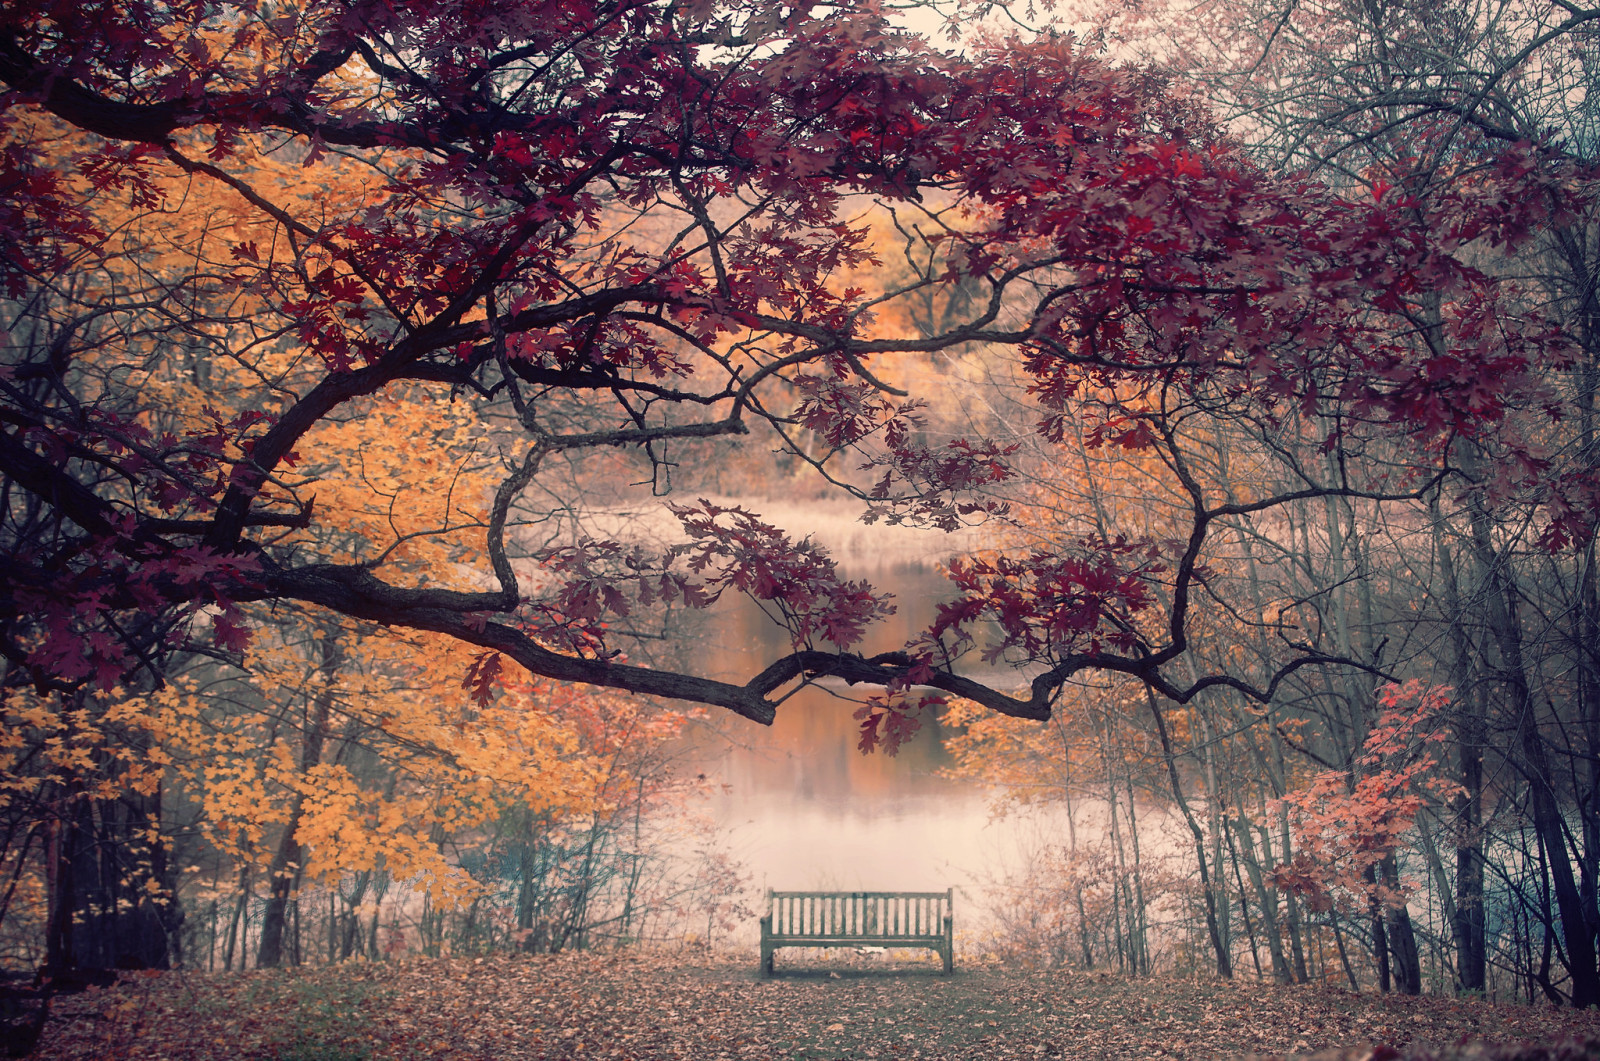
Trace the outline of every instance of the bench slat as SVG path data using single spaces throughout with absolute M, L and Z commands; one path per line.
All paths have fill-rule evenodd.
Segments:
M 947 892 L 895 892 L 861 891 L 838 892 L 826 891 L 789 891 L 773 890 L 770 894 L 774 899 L 791 898 L 847 897 L 868 899 L 917 898 L 932 900 L 947 900 L 951 895 Z
M 849 936 L 806 935 L 808 936 L 773 936 L 768 939 L 775 946 L 847 946 L 858 947 L 863 945 L 864 941 L 861 937 Z M 897 946 L 920 947 L 933 947 L 942 944 L 943 937 L 939 935 L 929 936 L 908 936 L 903 937 L 887 936 L 873 937 L 869 942 L 874 945 L 886 947 Z

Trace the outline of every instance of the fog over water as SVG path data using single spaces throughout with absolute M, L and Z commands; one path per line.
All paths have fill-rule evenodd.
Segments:
M 732 847 L 755 875 L 757 886 L 780 889 L 937 890 L 964 883 L 978 865 L 988 816 L 983 791 L 938 774 L 949 761 L 933 719 L 895 756 L 858 752 L 855 703 L 844 697 L 865 695 L 841 686 L 803 689 L 781 705 L 773 727 L 761 727 L 736 718 L 712 719 L 725 740 L 702 739 L 697 766 L 725 787 L 712 797 L 710 810 L 723 827 L 732 831 Z M 785 634 L 749 606 L 717 621 L 717 672 L 728 678 L 750 675 L 785 651 Z M 936 588 L 944 580 L 933 570 L 903 569 L 873 578 L 901 598 L 901 610 L 876 636 L 872 651 L 896 647 L 928 620 L 932 608 L 915 607 L 917 591 Z
M 986 791 L 972 783 L 940 776 L 950 761 L 933 718 L 896 756 L 859 753 L 853 700 L 870 692 L 840 685 L 802 689 L 779 707 L 776 724 L 766 728 L 715 710 L 694 743 L 689 762 L 719 785 L 707 808 L 728 835 L 731 852 L 744 863 L 756 889 L 939 890 L 954 886 L 961 895 L 1011 861 L 1031 825 L 1011 819 L 991 824 Z M 932 620 L 935 602 L 948 595 L 948 584 L 935 565 L 978 544 L 974 536 L 868 527 L 832 511 L 771 504 L 749 506 L 800 538 L 809 530 L 834 554 L 847 578 L 864 578 L 896 596 L 897 613 L 872 631 L 863 649 L 867 653 L 897 649 Z M 788 650 L 786 633 L 742 597 L 709 618 L 697 670 L 729 680 L 745 680 Z

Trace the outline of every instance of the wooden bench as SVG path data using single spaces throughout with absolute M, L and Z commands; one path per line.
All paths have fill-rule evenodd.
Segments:
M 784 947 L 929 947 L 942 956 L 945 974 L 953 970 L 953 889 L 942 892 L 839 892 L 777 891 L 767 890 L 767 914 L 761 918 L 761 969 L 771 975 L 775 950 Z

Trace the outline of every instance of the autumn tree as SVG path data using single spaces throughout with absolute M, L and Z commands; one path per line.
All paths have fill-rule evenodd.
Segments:
M 1065 684 L 1088 670 L 1122 675 L 1179 705 L 1212 688 L 1267 702 L 1288 678 L 1312 666 L 1372 666 L 1321 643 L 1283 642 L 1250 676 L 1193 656 L 1191 634 L 1223 527 L 1310 498 L 1421 499 L 1443 482 L 1461 445 L 1528 452 L 1512 410 L 1542 410 L 1545 374 L 1574 357 L 1569 341 L 1484 266 L 1534 230 L 1575 218 L 1583 190 L 1570 167 L 1531 164 L 1529 147 L 1494 146 L 1473 180 L 1441 195 L 1359 194 L 1271 174 L 1231 145 L 1200 104 L 1163 77 L 1104 63 L 1061 35 L 985 37 L 953 55 L 855 5 L 549 0 L 408 5 L 332 0 L 307 7 L 24 1 L 0 18 L 6 360 L 0 371 L 6 580 L 0 605 L 6 686 L 66 699 L 133 681 L 159 693 L 170 653 L 186 645 L 236 655 L 251 637 L 247 606 L 295 603 L 351 620 L 442 635 L 473 648 L 465 677 L 487 698 L 512 661 L 534 676 L 720 706 L 765 723 L 794 684 L 828 677 L 888 690 L 862 710 L 867 745 L 904 736 L 919 702 L 956 695 L 1003 714 L 1045 720 Z M 864 629 L 893 605 L 872 587 L 845 579 L 825 552 L 742 509 L 677 502 L 684 537 L 664 550 L 579 531 L 534 543 L 518 527 L 544 519 L 531 488 L 558 461 L 622 450 L 661 489 L 679 444 L 762 435 L 864 501 L 866 518 L 950 526 L 996 512 L 1012 445 L 975 436 L 930 445 L 916 433 L 920 404 L 889 367 L 958 347 L 1011 362 L 1028 381 L 1039 438 L 1147 453 L 1179 500 L 1179 521 L 1159 540 L 1092 532 L 952 566 L 953 595 L 927 633 L 900 652 L 857 654 Z M 328 424 L 379 433 L 392 403 L 417 393 L 459 403 L 478 419 L 501 464 L 478 524 L 417 527 L 417 536 L 475 533 L 477 564 L 421 572 L 326 528 L 344 517 L 297 467 L 321 459 Z M 704 607 L 727 592 L 755 597 L 788 632 L 792 650 L 741 684 L 638 661 L 618 625 L 668 603 Z M 1345 445 L 1383 442 L 1404 456 L 1392 473 L 1353 476 L 1306 464 L 1280 485 L 1236 497 L 1196 459 L 1195 432 L 1208 423 L 1276 424 L 1298 412 Z M 151 381 L 224 368 L 272 395 L 262 406 L 167 407 Z M 880 289 L 852 279 L 879 259 L 861 215 L 871 201 L 895 212 L 912 272 Z M 973 650 L 1032 670 L 1022 694 L 964 677 L 958 662 Z M 119 233 L 179 234 L 182 260 L 123 260 Z M 1588 521 L 1586 494 L 1548 490 L 1552 544 Z
M 1528 970 L 1545 995 L 1590 1005 L 1600 998 L 1594 955 L 1597 837 L 1593 764 L 1594 561 L 1592 520 L 1550 521 L 1541 504 L 1593 476 L 1595 230 L 1592 210 L 1583 208 L 1534 228 L 1516 256 L 1477 263 L 1522 285 L 1522 298 L 1557 322 L 1573 345 L 1573 361 L 1548 377 L 1548 398 L 1527 412 L 1536 463 L 1523 464 L 1528 449 L 1477 436 L 1455 439 L 1451 476 L 1430 503 L 1431 546 L 1394 555 L 1391 568 L 1434 568 L 1433 580 L 1421 586 L 1427 621 L 1444 643 L 1434 657 L 1457 689 L 1455 774 L 1461 790 L 1441 822 L 1455 849 L 1448 900 L 1458 987 L 1472 992 L 1486 984 L 1486 859 L 1496 840 L 1486 828 L 1498 799 L 1518 805 L 1539 838 L 1542 884 L 1554 893 L 1555 912 L 1531 911 L 1557 937 L 1571 983 L 1558 990 L 1543 970 Z M 1419 211 L 1481 185 L 1509 144 L 1525 155 L 1523 165 L 1579 182 L 1592 182 L 1596 142 L 1593 84 L 1597 12 L 1567 3 L 1429 5 L 1408 3 L 1253 4 L 1152 5 L 1096 12 L 1111 35 L 1206 95 L 1255 156 L 1277 171 L 1307 174 L 1340 186 L 1405 195 Z M 1448 354 L 1452 342 L 1436 328 L 1445 307 L 1430 298 L 1414 298 L 1411 316 L 1431 349 Z M 1511 791 L 1484 788 L 1501 767 L 1516 771 L 1522 783 Z M 1584 824 L 1575 832 L 1562 824 L 1570 813 Z M 1563 413 L 1560 427 L 1546 414 L 1557 407 Z M 1376 572 L 1355 570 L 1362 583 Z

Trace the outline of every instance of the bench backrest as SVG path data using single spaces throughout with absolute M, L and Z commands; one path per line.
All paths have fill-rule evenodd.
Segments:
M 946 920 L 952 913 L 952 890 L 941 892 L 833 892 L 769 891 L 770 935 L 874 939 L 883 938 L 934 937 L 944 934 Z

